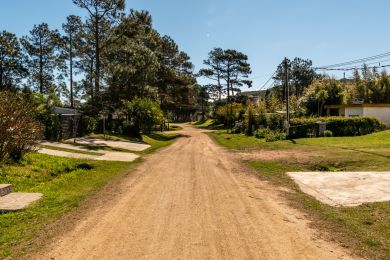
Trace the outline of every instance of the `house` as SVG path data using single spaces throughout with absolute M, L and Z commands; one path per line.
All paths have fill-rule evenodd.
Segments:
M 356 102 L 355 104 L 341 105 L 325 105 L 324 108 L 326 111 L 327 116 L 342 116 L 346 117 L 365 116 L 371 116 L 377 118 L 386 124 L 390 125 L 390 104 L 368 104 L 360 103 Z
M 240 95 L 248 98 L 248 102 L 249 101 L 253 104 L 257 104 L 260 100 L 264 98 L 265 96 L 266 91 L 262 90 L 258 90 L 260 91 L 245 91 L 240 93 Z

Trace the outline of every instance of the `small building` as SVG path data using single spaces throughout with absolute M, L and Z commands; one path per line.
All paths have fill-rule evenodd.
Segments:
M 81 115 L 81 114 L 78 110 L 69 108 L 59 107 L 55 107 L 54 106 L 52 115 L 58 117 L 60 125 L 61 130 L 58 137 L 60 139 L 67 139 L 75 137 L 78 135 L 78 127 Z
M 327 116 L 338 116 L 349 117 L 368 116 L 375 117 L 383 122 L 388 125 L 390 125 L 390 104 L 349 104 L 347 105 L 325 105 L 324 108 L 326 111 Z

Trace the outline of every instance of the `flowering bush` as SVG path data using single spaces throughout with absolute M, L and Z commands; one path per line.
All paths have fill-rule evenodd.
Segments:
M 35 109 L 31 103 L 26 100 L 19 94 L 5 91 L 0 92 L 0 161 L 4 161 L 8 159 L 16 160 L 20 160 L 27 151 L 33 149 L 34 145 L 42 136 L 42 127 L 35 117 Z

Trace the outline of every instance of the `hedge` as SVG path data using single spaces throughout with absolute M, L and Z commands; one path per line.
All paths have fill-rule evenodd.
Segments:
M 364 135 L 380 131 L 385 130 L 386 126 L 385 124 L 376 118 L 372 117 L 324 117 L 320 118 L 297 118 L 291 119 L 290 124 L 290 138 L 303 138 L 307 137 L 311 134 L 318 136 L 318 121 L 327 123 L 326 128 L 328 130 L 330 130 L 335 137 L 348 136 L 357 136 Z

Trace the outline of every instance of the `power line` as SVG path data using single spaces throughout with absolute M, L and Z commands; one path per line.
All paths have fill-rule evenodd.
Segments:
M 315 70 L 328 71 L 347 71 L 356 70 L 360 70 L 365 69 L 362 67 L 350 67 L 348 68 L 314 68 Z M 386 64 L 388 65 L 374 66 L 367 66 L 366 68 L 368 69 L 381 68 L 390 67 L 390 64 Z
M 275 71 L 271 76 L 260 89 L 260 91 L 266 89 L 266 87 L 268 84 L 273 78 L 276 74 L 278 72 Z
M 329 69 L 334 68 L 347 66 L 359 63 L 360 64 L 370 61 L 381 59 L 390 56 L 390 52 L 385 52 L 387 53 L 384 53 L 368 57 L 350 61 L 339 63 L 331 65 L 323 66 L 315 68 L 316 69 Z

